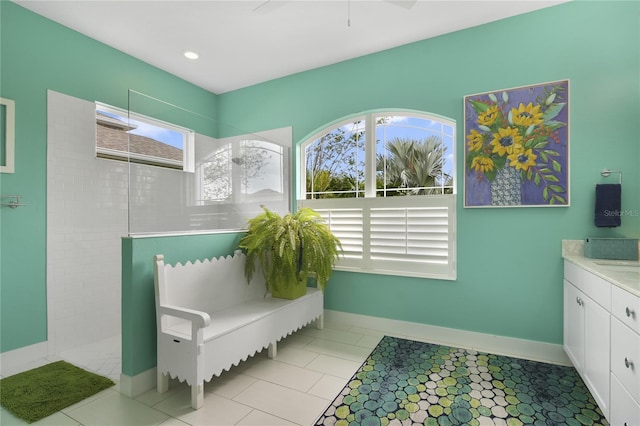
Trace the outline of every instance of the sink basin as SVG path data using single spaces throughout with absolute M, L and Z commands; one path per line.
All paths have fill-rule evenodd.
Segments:
M 599 265 L 605 269 L 612 271 L 623 272 L 640 272 L 640 262 L 636 261 L 610 260 L 603 260 L 601 261 L 594 261 L 595 264 Z
M 640 272 L 640 266 L 635 266 L 615 265 L 606 265 L 605 268 L 612 271 L 627 272 Z

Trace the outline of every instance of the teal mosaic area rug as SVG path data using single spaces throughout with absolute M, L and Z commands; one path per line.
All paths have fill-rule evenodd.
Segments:
M 458 425 L 542 425 L 546 426 L 561 425 L 608 425 L 602 413 L 574 368 L 454 348 L 385 336 L 352 378 L 348 384 L 317 421 L 316 425 L 330 426 L 417 425 L 437 426 Z

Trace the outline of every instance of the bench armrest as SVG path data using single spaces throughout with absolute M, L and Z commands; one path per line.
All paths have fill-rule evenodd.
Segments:
M 208 313 L 191 309 L 178 306 L 170 305 L 162 305 L 159 307 L 161 315 L 168 315 L 184 319 L 192 322 L 193 326 L 197 328 L 203 328 L 209 325 L 211 320 Z

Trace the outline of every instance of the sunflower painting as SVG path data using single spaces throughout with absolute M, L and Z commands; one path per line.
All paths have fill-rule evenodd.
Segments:
M 465 207 L 496 207 L 569 206 L 569 175 L 568 170 L 569 140 L 569 80 L 554 82 L 465 96 L 464 100 L 465 130 Z

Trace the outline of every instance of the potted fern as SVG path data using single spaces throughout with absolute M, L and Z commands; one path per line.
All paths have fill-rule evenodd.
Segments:
M 248 231 L 239 242 L 239 247 L 246 252 L 245 276 L 250 281 L 258 266 L 262 272 L 268 291 L 275 297 L 294 299 L 305 294 L 308 277 L 314 275 L 319 289 L 324 289 L 342 248 L 340 242 L 331 232 L 318 213 L 309 208 L 302 208 L 295 212 L 281 216 L 263 206 L 264 211 L 248 221 Z

